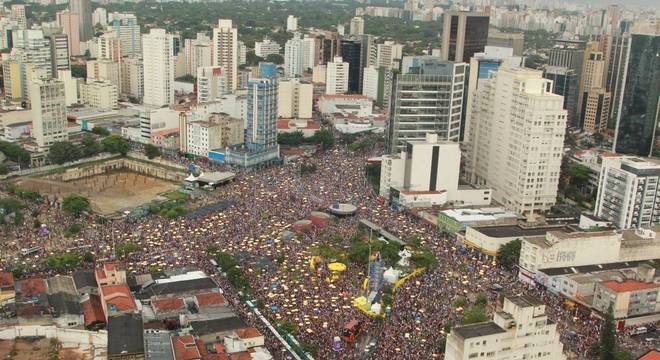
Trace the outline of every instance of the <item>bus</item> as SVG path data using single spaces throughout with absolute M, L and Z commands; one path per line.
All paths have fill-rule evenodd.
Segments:
M 20 254 L 23 256 L 27 256 L 38 252 L 42 250 L 42 247 L 33 247 L 31 248 L 24 248 L 20 250 Z

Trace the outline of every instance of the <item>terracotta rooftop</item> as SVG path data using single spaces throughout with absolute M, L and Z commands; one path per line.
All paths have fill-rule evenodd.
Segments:
M 28 297 L 41 293 L 45 293 L 47 290 L 47 286 L 45 280 L 42 278 L 31 278 L 27 279 L 19 280 L 19 288 L 22 295 Z
M 204 345 L 203 341 L 197 340 L 198 345 L 198 349 L 199 349 L 202 356 L 202 360 L 230 360 L 225 350 L 224 346 L 220 343 L 214 343 L 213 346 L 215 353 L 210 353 Z
M 200 359 L 201 355 L 196 342 L 192 335 L 187 335 L 185 336 L 173 336 L 171 340 L 174 351 L 175 359 L 178 360 L 193 360 Z
M 158 312 L 166 312 L 178 310 L 187 308 L 186 307 L 184 300 L 180 298 L 165 298 L 161 299 L 156 299 L 151 301 L 152 308 Z
M 641 356 L 638 360 L 660 360 L 660 351 L 656 350 L 651 350 Z
M 0 272 L 0 288 L 10 287 L 13 289 L 15 285 L 14 284 L 14 278 L 12 273 L 10 272 Z
M 133 310 L 137 309 L 134 299 L 127 284 L 121 284 L 117 285 L 110 285 L 101 287 L 101 292 L 105 300 L 108 305 L 112 305 L 119 311 Z
M 252 327 L 246 327 L 248 328 L 243 328 L 235 330 L 236 335 L 240 338 L 242 339 L 246 339 L 258 337 L 263 335 L 256 328 Z
M 90 295 L 90 299 L 81 303 L 81 307 L 83 311 L 84 317 L 85 326 L 89 326 L 96 322 L 105 322 L 105 318 L 100 298 L 96 295 Z
M 640 290 L 660 288 L 660 284 L 648 283 L 643 282 L 636 280 L 626 280 L 621 282 L 615 281 L 608 281 L 601 283 L 606 287 L 616 292 L 627 292 Z
M 226 301 L 223 295 L 219 293 L 213 292 L 208 292 L 206 293 L 201 293 L 196 295 L 197 302 L 199 306 L 221 305 L 225 305 Z

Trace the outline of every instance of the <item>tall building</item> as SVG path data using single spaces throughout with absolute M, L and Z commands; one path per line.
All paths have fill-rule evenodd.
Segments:
M 91 60 L 86 62 L 86 68 L 87 80 L 102 80 L 107 81 L 117 86 L 118 90 L 121 85 L 120 70 L 119 71 L 120 64 L 109 59 L 99 59 L 95 60 Z
M 81 86 L 81 103 L 85 104 L 98 109 L 118 109 L 118 89 L 115 85 L 107 81 L 90 80 Z
M 626 32 L 626 33 L 614 35 L 610 44 L 609 53 L 606 59 L 608 64 L 607 71 L 607 77 L 605 83 L 606 89 L 611 95 L 610 114 L 608 124 L 608 128 L 615 128 L 618 117 L 619 110 L 619 106 L 623 92 L 618 90 L 624 85 L 626 66 L 631 42 L 631 34 Z
M 359 93 L 361 86 L 361 77 L 362 67 L 361 69 L 362 43 L 356 39 L 341 39 L 340 52 L 343 60 L 349 64 L 348 83 L 348 92 L 355 93 Z
M 602 158 L 602 163 L 595 209 L 596 215 L 610 221 L 620 229 L 639 228 L 643 226 L 660 224 L 660 210 L 656 205 L 660 200 L 660 194 L 657 189 L 660 178 L 660 164 L 654 161 L 634 157 L 622 156 L 608 156 Z
M 184 55 L 186 59 L 186 73 L 192 75 L 196 74 L 198 67 L 208 67 L 212 66 L 212 41 L 206 34 L 197 32 L 196 39 L 185 39 L 184 43 Z
M 509 209 L 523 215 L 528 215 L 549 210 L 556 200 L 566 126 L 566 112 L 563 108 L 563 101 L 562 97 L 552 93 L 552 81 L 543 78 L 540 71 L 523 68 L 500 67 L 496 72 L 491 72 L 491 79 L 481 79 L 476 94 L 476 105 L 472 114 L 472 120 L 480 129 L 476 140 L 478 146 L 471 149 L 472 166 L 474 170 L 473 183 L 481 185 L 487 185 L 493 189 L 493 199 Z
M 222 73 L 222 68 L 218 66 L 212 66 L 208 67 L 199 67 L 196 72 L 197 78 L 197 103 L 205 103 L 219 100 L 226 92 L 226 78 Z
M 607 129 L 610 109 L 611 95 L 603 88 L 596 88 L 584 93 L 583 98 L 583 104 L 580 122 L 583 131 L 591 133 L 604 133 Z
M 293 16 L 294 15 L 290 15 L 287 17 L 287 21 L 286 30 L 289 32 L 294 32 L 298 30 L 298 21 L 297 17 Z
M 376 106 L 383 108 L 389 108 L 390 100 L 392 90 L 393 72 L 391 69 L 384 67 L 377 68 L 373 66 L 369 66 L 364 69 L 362 92 L 363 95 L 374 101 Z
M 550 50 L 548 66 L 562 67 L 571 70 L 575 73 L 577 83 L 575 91 L 570 95 L 570 99 L 565 99 L 566 109 L 568 112 L 568 123 L 572 126 L 578 126 L 579 114 L 578 103 L 580 95 L 579 88 L 581 81 L 582 71 L 584 60 L 586 43 L 584 41 L 562 40 L 556 40 L 554 47 Z
M 238 41 L 237 44 L 237 53 L 238 65 L 245 65 L 247 62 L 247 48 L 244 42 L 242 41 Z
M 393 41 L 386 41 L 384 44 L 377 44 L 376 67 L 384 67 L 390 69 L 394 69 L 398 68 L 397 60 L 401 60 L 403 51 L 403 45 L 394 43 Z
M 99 23 L 103 27 L 107 26 L 108 22 L 108 18 L 107 11 L 106 9 L 102 7 L 97 7 L 92 14 L 92 22 L 95 28 Z
M 622 86 L 618 86 L 616 90 L 619 94 L 614 99 L 620 103 L 614 104 L 618 109 L 616 124 L 613 150 L 618 153 L 645 156 L 660 155 L 660 149 L 655 145 L 660 107 L 659 103 L 660 81 L 660 35 L 632 34 L 629 50 L 625 62 L 621 64 L 625 69 L 623 76 Z
M 574 121 L 569 120 L 574 116 L 579 116 L 577 109 L 577 103 L 579 88 L 579 79 L 576 71 L 567 67 L 553 66 L 547 66 L 544 70 L 543 77 L 553 81 L 553 93 L 563 97 L 563 107 L 568 112 L 569 124 L 579 125 L 578 117 Z
M 70 70 L 59 70 L 56 78 L 64 83 L 65 101 L 65 106 L 70 106 L 78 103 L 78 81 L 83 79 L 73 78 Z
M 603 74 L 605 70 L 605 65 L 604 54 L 599 50 L 599 43 L 595 42 L 589 42 L 586 48 L 582 68 L 582 75 L 580 81 L 577 112 L 582 120 L 584 110 L 587 94 L 591 90 L 604 88 L 603 79 Z M 582 127 L 582 122 L 578 123 Z
M 124 96 L 131 97 L 139 101 L 143 100 L 144 94 L 144 75 L 143 60 L 137 57 L 124 57 L 121 61 L 121 86 L 120 93 Z
M 313 92 L 313 85 L 308 82 L 301 82 L 300 79 L 286 79 L 279 81 L 278 98 L 278 117 L 283 118 L 300 118 L 304 119 L 308 118 L 312 118 Z
M 303 47 L 304 57 L 303 66 L 306 72 L 310 70 L 320 63 L 320 41 L 315 37 L 311 37 L 306 35 L 303 39 Z
M 17 23 L 19 29 L 28 29 L 28 19 L 31 14 L 31 6 L 28 4 L 12 4 L 10 8 L 10 18 Z
M 36 68 L 46 69 L 47 77 L 53 77 L 52 69 L 51 56 L 50 41 L 45 38 L 42 30 L 31 29 L 29 30 L 19 30 L 14 32 L 14 36 L 13 53 L 21 54 L 22 62 L 31 64 Z M 31 80 L 26 77 L 24 83 L 27 85 Z
M 92 6 L 90 0 L 70 0 L 69 5 L 70 11 L 79 15 L 79 33 L 80 41 L 84 42 L 89 40 L 93 38 L 94 34 L 92 19 Z
M 335 57 L 333 61 L 327 64 L 326 75 L 326 94 L 330 95 L 346 93 L 348 91 L 349 77 L 349 63 L 343 61 L 342 57 Z
M 464 84 L 468 64 L 443 61 L 436 57 L 426 56 L 410 57 L 406 61 L 412 65 L 405 69 L 394 78 L 392 101 L 390 105 L 390 120 L 387 130 L 387 151 L 391 154 L 395 154 L 403 150 L 407 141 L 425 140 L 427 133 L 437 134 L 440 141 L 458 141 L 460 135 L 462 106 L 464 94 Z
M 172 42 L 172 36 L 163 29 L 151 29 L 149 34 L 143 35 L 143 58 L 145 61 L 143 65 L 144 71 L 144 104 L 158 107 L 174 103 L 174 60 Z
M 442 51 L 442 59 L 457 62 L 468 62 L 475 53 L 483 52 L 488 41 L 489 16 L 487 13 L 446 11 L 443 15 L 443 22 L 442 41 L 441 45 Z
M 34 77 L 31 82 L 31 101 L 33 116 L 33 124 L 32 133 L 39 148 L 43 150 L 48 149 L 55 142 L 64 141 L 68 141 L 66 106 L 64 83 L 56 79 L 40 78 Z
M 138 57 L 142 55 L 141 37 L 140 28 L 135 15 L 131 13 L 120 13 L 114 12 L 109 15 L 109 26 L 113 27 L 119 36 L 121 47 L 121 52 L 122 56 L 136 56 Z
M 66 10 L 58 12 L 57 11 L 56 18 L 57 25 L 62 28 L 64 34 L 68 35 L 69 52 L 73 56 L 81 55 L 80 46 L 80 23 L 79 16 L 77 13 Z
M 293 38 L 288 40 L 285 44 L 284 67 L 284 76 L 288 78 L 299 77 L 303 75 L 305 69 L 304 64 L 305 58 L 304 47 L 304 43 L 301 35 L 296 33 Z
M 485 357 L 496 359 L 516 358 L 527 359 L 542 357 L 549 360 L 565 360 L 567 356 L 563 355 L 563 345 L 560 341 L 560 334 L 557 328 L 557 323 L 548 319 L 544 302 L 525 295 L 504 296 L 501 310 L 494 312 L 494 319 L 490 321 L 454 327 L 447 338 L 445 356 L 446 360 L 466 360 L 478 358 L 483 353 Z
M 65 34 L 53 34 L 46 37 L 50 41 L 51 59 L 51 70 L 54 77 L 57 77 L 58 71 L 63 70 L 70 70 L 70 57 L 68 40 L 68 36 Z
M 200 156 L 207 156 L 210 151 L 240 144 L 243 142 L 243 120 L 231 117 L 223 113 L 213 113 L 205 119 L 196 120 L 187 122 L 185 152 Z
M 360 36 L 364 34 L 364 19 L 365 18 L 356 16 L 351 19 L 350 24 L 350 35 L 356 36 Z
M 320 40 L 320 64 L 326 64 L 333 61 L 335 57 L 340 55 L 340 42 L 338 34 L 331 32 L 327 32 Z
M 217 27 L 213 29 L 213 66 L 220 66 L 227 78 L 227 87 L 228 91 L 233 92 L 236 90 L 238 83 L 237 81 L 238 69 L 237 29 L 233 27 L 232 20 L 224 19 L 219 19 Z
M 108 59 L 118 63 L 122 58 L 121 47 L 121 43 L 117 33 L 114 29 L 110 29 L 112 30 L 107 31 L 101 35 L 97 39 L 97 57 L 101 59 Z
M 498 47 L 513 48 L 513 56 L 522 56 L 524 49 L 524 34 L 520 32 L 520 33 L 501 32 L 497 30 L 490 30 L 488 36 L 487 45 L 492 46 Z

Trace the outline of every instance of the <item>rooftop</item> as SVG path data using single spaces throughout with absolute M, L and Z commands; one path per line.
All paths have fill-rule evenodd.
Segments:
M 10 272 L 0 272 L 0 288 L 10 287 L 13 288 L 14 286 L 14 278 L 12 273 Z
M 118 316 L 110 317 L 108 321 L 108 355 L 123 354 L 121 353 L 132 354 L 140 354 L 144 352 L 143 333 L 143 327 L 141 315 L 133 313 L 127 313 Z
M 611 263 L 595 265 L 591 265 L 572 267 L 551 268 L 545 269 L 540 269 L 539 271 L 549 276 L 566 275 L 573 274 L 597 272 L 598 271 L 613 270 L 631 268 L 638 266 L 645 263 L 654 262 L 660 264 L 660 259 L 656 259 L 654 260 L 646 260 L 634 261 Z
M 201 355 L 196 342 L 192 335 L 188 335 L 184 336 L 174 336 L 171 338 L 172 346 L 174 350 L 175 360 L 193 360 L 200 359 Z
M 660 360 L 660 351 L 653 349 L 647 352 L 640 357 L 639 358 L 638 360 Z
M 545 235 L 548 231 L 561 229 L 566 227 L 560 226 L 530 227 L 525 227 L 518 225 L 502 225 L 498 226 L 474 227 L 473 229 L 489 237 L 502 238 L 524 237 L 529 236 L 534 236 Z
M 79 302 L 78 301 L 78 296 L 63 292 L 59 292 L 48 296 L 50 305 L 53 307 L 56 316 L 67 314 L 74 315 L 80 315 L 84 313 Z
M 507 332 L 492 321 L 484 322 L 462 326 L 458 326 L 452 329 L 452 332 L 457 334 L 460 337 L 464 339 L 486 336 L 503 333 Z
M 183 299 L 179 298 L 163 298 L 161 299 L 156 299 L 151 301 L 151 304 L 154 310 L 158 312 L 167 312 L 185 309 L 186 305 Z
M 109 308 L 112 306 L 118 311 L 124 311 L 137 309 L 135 301 L 127 284 L 120 284 L 118 285 L 110 285 L 101 287 L 101 292 Z
M 99 296 L 94 295 L 90 295 L 88 300 L 81 303 L 81 307 L 83 312 L 85 326 L 89 326 L 95 323 L 100 323 L 105 322 L 105 317 L 103 311 L 102 305 Z
M 234 331 L 239 338 L 244 339 L 253 338 L 258 337 L 263 335 L 259 332 L 259 330 L 253 327 L 249 327 L 247 328 L 238 329 Z
M 221 332 L 229 332 L 238 329 L 245 328 L 246 324 L 239 318 L 235 316 L 232 317 L 219 319 L 208 320 L 192 321 L 190 326 L 193 328 L 193 332 L 198 336 L 203 336 L 203 335 Z
M 209 277 L 165 283 L 159 283 L 151 285 L 140 294 L 137 296 L 141 299 L 151 298 L 151 297 L 156 295 L 161 296 L 172 294 L 196 291 L 217 289 L 218 285 Z
M 505 298 L 514 304 L 520 307 L 527 307 L 540 306 L 545 304 L 539 299 L 530 296 L 524 295 L 518 295 L 514 296 L 506 296 Z
M 206 293 L 201 293 L 196 295 L 195 297 L 199 306 L 202 307 L 202 306 L 221 305 L 225 305 L 226 301 L 223 295 L 219 293 L 213 292 L 208 292 Z
M 95 288 L 98 287 L 95 276 L 93 271 L 85 270 L 79 270 L 72 274 L 75 286 L 79 290 L 85 287 L 91 287 Z
M 47 292 L 47 286 L 46 281 L 42 278 L 31 278 L 27 279 L 23 279 L 18 282 L 20 292 L 23 296 L 28 297 L 36 294 L 43 293 Z
M 149 330 L 145 328 L 144 335 L 144 350 L 147 359 L 170 360 L 174 359 L 171 340 L 171 336 L 169 331 Z
M 617 281 L 607 281 L 602 283 L 602 286 L 606 287 L 618 293 L 636 291 L 650 289 L 655 289 L 660 288 L 660 284 L 641 282 L 641 281 L 629 279 L 621 282 Z

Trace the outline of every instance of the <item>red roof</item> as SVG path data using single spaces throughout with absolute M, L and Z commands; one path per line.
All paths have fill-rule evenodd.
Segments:
M 252 327 L 249 327 L 245 328 L 237 329 L 234 331 L 238 337 L 242 339 L 246 339 L 258 337 L 263 335 L 256 328 Z
M 0 272 L 0 288 L 9 287 L 14 288 L 14 278 L 12 273 L 10 272 Z
M 201 293 L 196 295 L 198 306 L 224 305 L 226 304 L 226 300 L 222 294 L 215 292 L 208 292 L 206 293 Z
M 636 280 L 626 280 L 621 282 L 615 281 L 608 281 L 601 283 L 606 287 L 616 292 L 628 292 L 640 290 L 660 288 L 660 284 L 649 283 L 643 282 Z
M 36 294 L 43 293 L 47 292 L 47 286 L 45 280 L 42 278 L 30 278 L 28 279 L 24 279 L 19 281 L 19 287 L 20 291 L 23 296 L 29 297 Z
M 164 298 L 162 299 L 156 299 L 151 301 L 152 307 L 159 312 L 166 312 L 178 310 L 183 309 L 186 307 L 184 300 L 180 298 Z
M 245 351 L 241 352 L 234 353 L 230 355 L 231 359 L 232 360 L 252 360 L 252 357 L 249 352 Z
M 105 300 L 108 305 L 113 305 L 119 311 L 135 310 L 137 307 L 134 299 L 127 284 L 121 284 L 117 285 L 110 285 L 101 287 L 101 292 Z
M 199 348 L 203 360 L 230 360 L 225 350 L 224 346 L 220 343 L 214 343 L 213 346 L 215 353 L 210 353 L 206 348 L 201 340 L 197 340 L 198 346 L 198 350 Z
M 201 354 L 197 346 L 197 343 L 192 335 L 185 336 L 173 336 L 171 340 L 174 350 L 175 360 L 192 360 L 201 359 Z
M 105 279 L 107 277 L 104 270 L 100 268 L 96 268 L 95 271 L 97 279 Z
M 654 350 L 650 350 L 639 358 L 638 360 L 660 360 L 660 351 Z
M 89 326 L 96 322 L 105 322 L 105 318 L 103 312 L 103 310 L 100 298 L 96 295 L 90 295 L 90 298 L 82 303 L 81 302 L 81 307 L 83 311 L 84 317 L 85 326 Z

